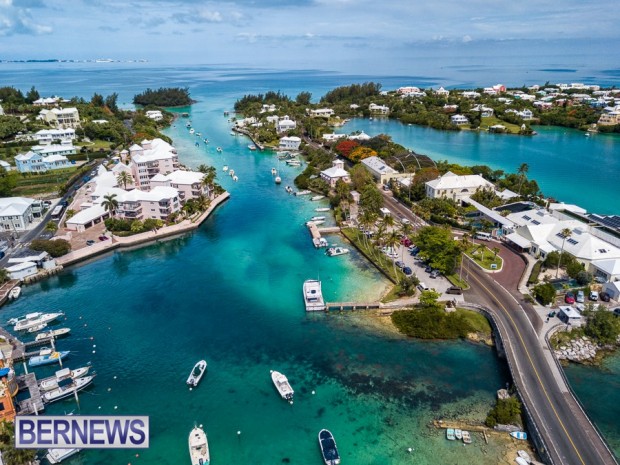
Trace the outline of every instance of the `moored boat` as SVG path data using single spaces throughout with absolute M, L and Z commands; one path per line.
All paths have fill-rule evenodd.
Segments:
M 277 171 L 275 167 L 272 167 L 271 169 L 271 173 L 272 175 L 276 175 L 277 173 Z
M 312 217 L 310 221 L 317 221 L 324 220 L 327 218 L 324 216 L 315 216 L 313 217 Z
M 319 433 L 318 438 L 321 451 L 324 462 L 327 465 L 340 465 L 340 457 L 337 448 L 335 440 L 331 432 L 323 428 Z
M 294 391 L 291 386 L 286 376 L 281 373 L 277 371 L 271 370 L 271 377 L 273 382 L 275 386 L 282 398 L 288 401 L 292 404 L 293 402 Z
M 291 159 L 286 161 L 286 164 L 290 166 L 299 166 L 301 165 L 301 161 L 295 159 Z
M 306 222 L 307 227 L 308 226 L 312 225 L 316 225 L 317 226 L 325 223 L 325 221 L 323 220 L 316 220 L 314 221 L 310 221 Z
M 39 341 L 53 337 L 58 338 L 68 335 L 71 331 L 70 328 L 58 328 L 60 329 L 56 329 L 47 331 L 37 334 L 35 341 Z
M 41 323 L 41 324 L 31 327 L 26 331 L 29 333 L 33 333 L 38 332 L 46 328 L 47 327 L 47 323 Z
M 228 171 L 228 165 L 224 165 L 223 167 L 223 171 L 226 171 L 224 172 Z
M 286 186 L 285 188 L 286 192 L 290 194 L 293 193 L 293 189 L 289 186 Z
M 56 371 L 55 375 L 51 377 L 41 380 L 39 384 L 40 391 L 49 391 L 58 388 L 65 380 L 69 379 L 74 380 L 85 376 L 88 374 L 90 367 L 86 366 L 87 367 L 81 367 L 74 370 L 67 368 L 60 370 Z
M 28 365 L 32 367 L 55 363 L 65 358 L 69 355 L 69 351 L 53 351 L 49 348 L 43 348 L 39 351 L 39 355 L 33 357 L 29 359 Z
M 330 247 L 326 252 L 327 255 L 331 257 L 333 256 L 337 256 L 342 255 L 349 253 L 349 249 L 341 247 Z
M 320 208 L 315 208 L 314 212 L 326 212 L 330 211 L 330 208 L 328 207 L 318 207 Z
M 463 443 L 467 444 L 471 444 L 472 442 L 472 440 L 471 435 L 469 431 L 463 430 L 462 433 L 462 437 Z
M 222 148 L 220 147 L 218 147 L 216 148 L 217 152 L 222 152 Z
M 312 201 L 316 201 L 321 200 L 325 198 L 326 197 L 322 195 L 318 195 L 316 196 L 312 196 L 310 200 Z
M 232 177 L 233 177 L 235 173 L 234 169 L 230 169 L 228 174 Z
M 189 450 L 191 461 L 191 465 L 209 465 L 210 461 L 210 456 L 207 438 L 205 431 L 201 427 L 195 426 L 191 431 L 189 435 Z
M 280 176 L 279 175 L 275 177 L 274 181 L 276 184 L 280 184 L 282 180 Z
M 521 440 L 527 440 L 527 433 L 525 432 L 511 432 L 510 434 L 513 438 Z
M 20 322 L 35 319 L 40 317 L 44 313 L 40 312 L 32 312 L 34 313 L 29 313 L 23 316 L 9 319 L 7 323 L 10 325 L 15 325 Z
M 190 134 L 194 134 L 195 132 L 195 131 L 192 127 L 189 131 Z
M 307 190 L 302 190 L 295 193 L 296 196 L 302 196 L 307 195 L 311 193 L 311 191 Z
M 446 438 L 449 440 L 455 440 L 454 428 L 447 428 L 446 433 Z
M 187 385 L 195 387 L 198 385 L 206 370 L 207 366 L 207 362 L 205 360 L 201 360 L 196 363 L 189 376 L 186 382 Z
M 68 379 L 62 383 L 56 388 L 47 392 L 43 393 L 42 397 L 44 402 L 51 403 L 71 396 L 90 385 L 94 379 L 94 375 L 73 379 Z
M 518 465 L 529 465 L 530 462 L 529 462 L 521 457 L 517 457 L 515 460 Z
M 249 146 L 248 144 L 248 149 L 254 151 L 256 150 L 256 146 L 254 144 L 250 144 Z
M 21 287 L 19 286 L 15 286 L 9 293 L 8 297 L 12 300 L 16 299 L 20 296 L 21 292 Z
M 518 456 L 522 458 L 528 462 L 528 463 L 532 461 L 532 460 L 529 454 L 524 450 L 518 450 L 517 452 Z
M 454 430 L 454 433 L 456 440 L 461 440 L 462 438 L 462 430 L 457 428 L 457 429 Z
M 64 460 L 78 453 L 82 449 L 73 448 L 75 449 L 49 449 L 45 457 L 51 464 L 56 464 L 60 463 Z
M 15 323 L 14 330 L 17 331 L 28 330 L 29 328 L 37 326 L 42 324 L 46 324 L 64 315 L 61 311 L 57 313 L 43 313 L 45 314 L 38 313 L 38 316 L 34 317 L 29 317 L 27 315 L 25 319 L 20 320 Z M 35 314 L 29 314 L 30 315 L 37 315 Z
M 306 311 L 322 311 L 326 309 L 325 303 L 323 299 L 322 293 L 321 282 L 318 280 L 306 280 L 303 285 L 303 293 Z

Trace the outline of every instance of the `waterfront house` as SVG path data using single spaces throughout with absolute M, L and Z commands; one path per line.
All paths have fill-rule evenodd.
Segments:
M 521 111 L 520 111 L 513 109 L 510 109 L 506 110 L 506 113 L 511 113 L 515 114 L 524 120 L 529 120 L 533 119 L 533 112 L 529 109 L 525 109 Z
M 341 139 L 347 138 L 346 134 L 327 133 L 322 135 L 323 142 L 326 143 L 331 143 Z
M 359 105 L 354 103 L 349 105 L 349 108 L 353 110 L 357 110 L 359 107 Z
M 40 144 L 51 144 L 55 140 L 66 141 L 70 142 L 76 139 L 76 135 L 75 131 L 72 127 L 67 129 L 52 129 L 48 130 L 46 129 L 37 131 L 37 132 L 31 136 L 35 140 Z
M 126 193 L 122 197 L 118 199 L 119 205 L 117 211 L 118 216 L 129 219 L 158 219 L 165 221 L 173 214 L 181 210 L 181 205 L 178 190 L 172 187 L 158 186 L 147 192 L 136 189 Z
M 492 133 L 505 133 L 507 128 L 506 127 L 506 126 L 500 124 L 496 124 L 489 127 L 489 132 Z
M 371 138 L 370 136 L 363 131 L 359 131 L 359 132 L 351 134 L 348 137 L 349 140 L 364 141 L 370 140 Z
M 351 181 L 349 172 L 344 169 L 344 161 L 340 160 L 334 160 L 332 167 L 325 170 L 321 171 L 320 175 L 321 179 L 325 180 L 329 184 L 330 188 L 334 188 L 338 180 L 341 180 L 347 183 Z
M 483 105 L 477 105 L 471 109 L 471 111 L 476 112 L 480 112 L 482 118 L 483 117 L 492 117 L 494 114 L 494 109 Z
M 150 186 L 150 179 L 158 174 L 167 174 L 171 173 L 179 168 L 179 163 L 176 149 L 171 145 L 159 137 L 150 141 L 146 140 L 142 141 L 142 146 L 135 144 L 129 148 L 131 160 L 130 165 L 135 185 L 139 190 L 149 190 Z
M 7 267 L 6 269 L 11 279 L 21 280 L 27 277 L 32 276 L 37 274 L 37 264 L 32 262 L 23 262 Z
M 392 179 L 397 178 L 400 173 L 396 170 L 389 166 L 380 158 L 376 156 L 372 156 L 361 160 L 361 164 L 365 167 L 378 182 L 385 185 Z
M 50 110 L 45 109 L 40 111 L 37 118 L 46 122 L 58 128 L 77 128 L 80 124 L 80 117 L 77 108 L 72 107 L 70 108 L 54 108 Z
M 279 150 L 291 150 L 295 151 L 299 150 L 301 142 L 300 138 L 296 136 L 287 136 L 280 138 L 279 145 Z
M 276 124 L 277 130 L 279 132 L 283 132 L 294 129 L 297 127 L 296 122 L 293 120 L 287 115 L 286 115 L 282 117 L 282 118 L 278 120 Z
M 150 110 L 145 112 L 145 115 L 149 118 L 155 121 L 159 121 L 163 120 L 163 114 L 158 110 Z
M 4 198 L 0 198 L 0 226 L 1 230 L 14 232 L 27 230 L 34 220 L 33 211 L 33 205 L 35 201 L 33 199 L 20 197 L 8 197 Z
M 320 109 L 316 109 L 306 110 L 308 114 L 312 117 L 329 118 L 334 115 L 334 110 L 329 108 L 318 108 Z
M 601 114 L 597 124 L 602 126 L 609 125 L 616 125 L 620 124 L 620 112 L 614 111 L 610 112 Z
M 457 126 L 469 124 L 469 120 L 464 115 L 458 114 L 457 115 L 453 115 L 449 118 L 451 118 L 451 123 L 457 125 Z
M 166 175 L 158 174 L 151 179 L 151 187 L 163 186 L 175 188 L 179 194 L 179 198 L 183 203 L 188 200 L 198 198 L 202 196 L 209 197 L 209 193 L 208 186 L 201 184 L 205 175 L 203 173 L 191 171 L 178 170 Z
M 426 196 L 430 198 L 447 198 L 459 202 L 464 198 L 470 196 L 476 192 L 483 189 L 490 189 L 495 190 L 494 185 L 479 175 L 457 175 L 450 171 L 434 180 L 426 182 Z
M 390 111 L 389 107 L 388 107 L 384 105 L 379 105 L 372 103 L 370 103 L 369 108 L 369 110 L 371 114 L 382 115 L 388 115 Z

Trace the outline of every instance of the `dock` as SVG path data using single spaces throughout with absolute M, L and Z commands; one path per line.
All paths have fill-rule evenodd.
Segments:
M 5 353 L 5 356 L 14 360 L 15 361 L 19 361 L 24 359 L 24 354 L 26 353 L 26 349 L 25 344 L 15 337 L 5 329 L 0 327 L 0 338 L 4 339 L 8 345 L 10 345 L 11 354 Z
M 322 238 L 322 234 L 331 234 L 340 232 L 340 227 L 336 226 L 332 227 L 327 227 L 319 228 L 316 224 L 312 222 L 306 223 L 311 236 L 313 244 L 315 248 L 325 247 L 328 245 L 326 240 Z
M 19 284 L 19 280 L 11 280 L 2 284 L 0 287 L 0 305 L 4 304 L 8 299 L 8 296 L 11 290 Z
M 383 304 L 379 302 L 326 302 L 326 311 L 335 310 L 363 310 L 376 309 L 383 308 Z
M 17 377 L 18 388 L 20 391 L 27 389 L 31 397 L 29 398 L 18 402 L 19 415 L 25 415 L 36 414 L 44 409 L 44 404 L 36 377 L 35 373 L 29 373 Z

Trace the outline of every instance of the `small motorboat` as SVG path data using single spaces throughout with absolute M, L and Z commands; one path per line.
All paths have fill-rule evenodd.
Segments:
M 455 440 L 455 436 L 454 429 L 452 428 L 447 428 L 446 433 L 446 437 L 447 439 L 452 441 Z
M 274 175 L 278 174 L 277 173 L 277 172 L 276 168 L 272 168 L 271 170 L 271 174 Z
M 325 223 L 325 221 L 323 220 L 318 220 L 316 221 L 310 221 L 306 222 L 306 226 L 315 225 L 317 226 Z
M 307 195 L 311 193 L 311 191 L 307 190 L 302 190 L 295 193 L 296 196 L 302 196 Z
M 328 207 L 318 207 L 320 208 L 315 208 L 315 212 L 326 212 L 330 211 L 330 208 Z
M 204 431 L 201 426 L 195 426 L 191 431 L 189 435 L 189 450 L 191 461 L 191 465 L 209 465 L 210 461 L 210 456 L 206 433 Z
M 469 431 L 463 430 L 462 433 L 462 439 L 464 444 L 471 444 L 472 442 L 472 440 L 471 435 Z
M 291 404 L 293 404 L 294 391 L 291 386 L 286 376 L 281 373 L 277 371 L 271 370 L 271 377 L 274 384 L 279 393 L 283 399 L 287 400 Z
M 189 131 L 190 134 L 194 134 L 195 132 L 195 131 L 192 127 Z
M 524 450 L 518 450 L 517 452 L 518 456 L 525 460 L 526 460 L 527 463 L 530 463 L 532 460 L 529 454 Z
M 299 166 L 301 165 L 301 161 L 295 159 L 291 159 L 286 161 L 286 164 L 290 166 Z
M 313 216 L 311 219 L 311 221 L 315 221 L 324 220 L 327 218 L 324 216 Z
M 349 253 L 349 249 L 341 247 L 330 247 L 326 252 L 327 255 L 331 257 L 343 255 Z M 457 436 L 458 440 L 459 439 L 461 438 Z
M 20 296 L 21 292 L 21 287 L 19 286 L 15 286 L 9 293 L 8 297 L 10 298 L 8 299 L 14 300 L 18 298 Z
M 233 176 L 233 181 L 236 182 L 238 181 L 238 176 L 234 175 L 236 176 Z
M 228 174 L 232 177 L 233 177 L 235 173 L 234 169 L 230 169 Z
M 293 193 L 293 188 L 292 190 L 291 186 L 286 186 L 285 188 L 286 192 L 290 194 Z
M 454 433 L 456 440 L 461 440 L 462 438 L 462 430 L 457 428 L 457 429 L 454 430 Z
M 220 147 L 218 147 L 216 148 L 217 152 L 221 152 L 220 153 L 222 152 L 222 148 Z
M 511 432 L 510 435 L 514 438 L 520 440 L 527 440 L 527 433 L 525 432 Z
M 276 184 L 280 184 L 282 180 L 280 176 L 278 176 L 280 175 L 276 176 L 274 180 Z
M 331 432 L 323 428 L 319 433 L 318 438 L 320 447 L 324 462 L 327 465 L 340 465 L 340 458 L 334 438 Z
M 250 144 L 249 146 L 248 144 L 248 149 L 252 151 L 255 151 L 256 150 L 256 146 L 254 144 Z
M 55 363 L 59 362 L 59 360 L 62 360 L 69 355 L 69 351 L 53 351 L 49 348 L 43 348 L 39 351 L 39 355 L 33 357 L 29 359 L 28 365 L 32 367 Z
M 228 171 L 228 166 L 226 165 L 223 166 L 223 171 L 226 171 L 224 172 Z
M 207 362 L 205 360 L 201 360 L 196 363 L 189 376 L 186 382 L 187 385 L 194 387 L 198 385 L 206 370 L 207 366 Z
M 78 453 L 82 449 L 75 448 L 71 449 L 49 449 L 45 457 L 49 462 L 51 464 L 56 464 L 60 463 L 64 460 Z
M 201 133 L 200 132 L 196 132 L 195 135 L 197 137 L 201 137 Z
M 318 195 L 316 196 L 312 196 L 310 200 L 312 201 L 316 201 L 321 200 L 325 198 L 326 197 L 322 195 Z
M 14 331 L 28 330 L 32 327 L 38 326 L 42 324 L 46 324 L 64 315 L 65 314 L 61 312 L 53 313 L 38 313 L 27 314 L 23 319 L 18 319 L 16 323 L 14 323 Z
M 27 330 L 28 333 L 33 333 L 38 332 L 46 328 L 47 327 L 47 323 L 42 323 L 38 325 L 32 327 Z
M 58 328 L 60 329 L 56 329 L 47 331 L 37 334 L 35 341 L 39 341 L 47 339 L 54 337 L 55 338 L 59 338 L 67 335 L 71 332 L 70 328 Z
M 531 463 L 521 457 L 517 457 L 515 460 L 518 465 L 528 465 Z

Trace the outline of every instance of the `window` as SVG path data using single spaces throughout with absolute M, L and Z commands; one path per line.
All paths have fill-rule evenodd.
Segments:
M 566 241 L 569 243 L 574 245 L 578 244 L 578 241 L 575 240 L 571 238 L 570 238 Z
M 536 220 L 534 220 L 533 219 L 532 224 L 536 225 L 540 225 L 540 222 Z

